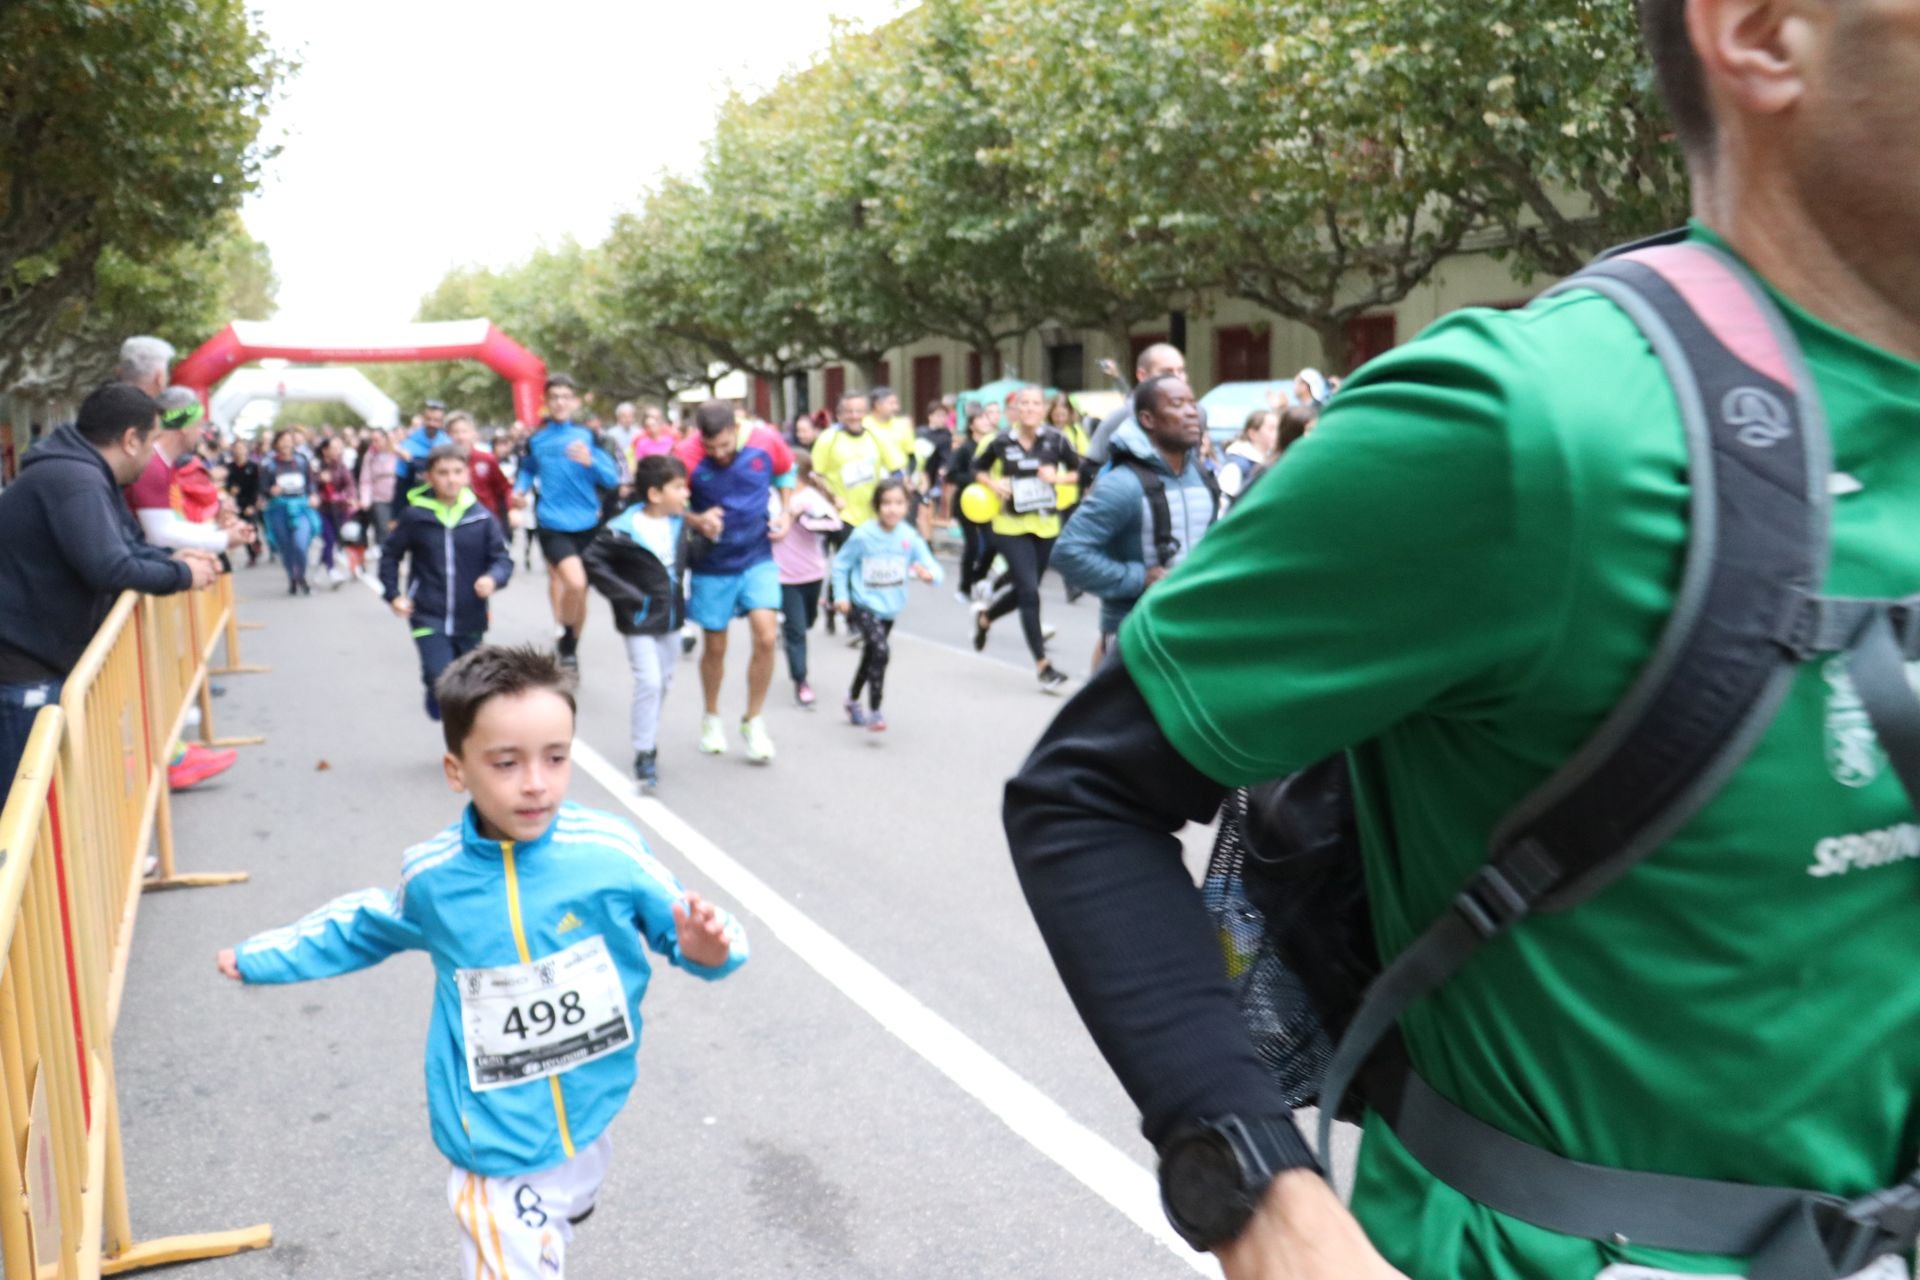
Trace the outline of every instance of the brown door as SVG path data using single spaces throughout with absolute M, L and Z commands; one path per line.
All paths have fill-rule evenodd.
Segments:
M 1352 372 L 1372 358 L 1393 348 L 1397 342 L 1397 321 L 1392 313 L 1354 317 L 1347 325 L 1348 371 Z
M 823 373 L 824 407 L 830 415 L 837 414 L 840 400 L 845 391 L 846 371 L 844 365 L 833 365 L 826 368 Z
M 1216 384 L 1252 381 L 1265 381 L 1271 379 L 1271 332 L 1244 326 L 1219 328 L 1215 334 L 1215 358 L 1214 380 Z
M 912 366 L 912 403 L 907 406 L 907 411 L 917 423 L 924 421 L 927 407 L 940 398 L 942 391 L 942 357 L 936 354 L 915 357 Z

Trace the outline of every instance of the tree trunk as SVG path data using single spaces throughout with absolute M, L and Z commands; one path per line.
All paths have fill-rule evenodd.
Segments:
M 1322 317 L 1315 320 L 1311 326 L 1318 337 L 1322 353 L 1320 369 L 1324 374 L 1344 377 L 1348 370 L 1347 366 L 1349 351 L 1346 320 L 1342 317 Z

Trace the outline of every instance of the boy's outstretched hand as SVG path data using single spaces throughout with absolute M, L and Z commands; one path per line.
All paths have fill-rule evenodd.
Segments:
M 223 949 L 217 953 L 216 964 L 219 970 L 224 976 L 237 981 L 243 980 L 237 965 L 236 949 L 230 947 Z
M 684 900 L 673 904 L 672 909 L 680 953 L 690 962 L 714 969 L 726 963 L 730 954 L 730 947 L 725 935 L 725 922 L 715 905 L 704 901 L 697 893 L 688 892 Z

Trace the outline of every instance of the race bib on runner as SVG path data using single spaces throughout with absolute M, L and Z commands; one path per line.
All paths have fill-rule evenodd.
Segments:
M 300 472 L 280 473 L 275 479 L 275 491 L 280 494 L 287 495 L 296 495 L 306 492 L 306 476 Z
M 870 556 L 864 559 L 862 579 L 864 585 L 870 588 L 890 588 L 904 585 L 907 577 L 907 558 L 899 555 L 884 556 Z
M 470 1085 L 479 1093 L 561 1073 L 619 1049 L 633 1040 L 625 988 L 601 937 L 595 936 L 532 963 L 456 971 Z
M 1029 514 L 1052 511 L 1056 506 L 1057 494 L 1053 485 L 1034 477 L 1015 477 L 1012 481 L 1012 508 L 1016 514 Z
M 877 475 L 875 464 L 871 459 L 866 459 L 846 464 L 840 471 L 840 480 L 844 489 L 852 489 L 875 480 Z

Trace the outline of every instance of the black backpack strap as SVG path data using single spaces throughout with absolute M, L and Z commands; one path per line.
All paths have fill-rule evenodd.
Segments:
M 1660 358 L 1678 401 L 1687 441 L 1691 493 L 1688 553 L 1675 605 L 1652 658 L 1615 710 L 1567 764 L 1517 807 L 1493 834 L 1490 858 L 1437 921 L 1387 967 L 1361 1004 L 1328 1069 L 1322 1091 L 1319 1142 L 1324 1168 L 1328 1163 L 1332 1119 L 1356 1073 L 1408 1007 L 1443 983 L 1482 946 L 1536 910 L 1566 911 L 1626 872 L 1692 817 L 1744 761 L 1772 719 L 1794 676 L 1798 657 L 1779 642 L 1820 586 L 1827 558 L 1830 457 L 1824 418 L 1797 344 L 1765 290 L 1732 259 L 1706 245 L 1667 243 L 1604 261 L 1548 292 L 1580 288 L 1601 292 L 1628 313 Z
M 1124 452 L 1113 453 L 1113 461 L 1128 468 L 1139 480 L 1150 511 L 1152 540 L 1159 565 L 1164 566 L 1170 565 L 1179 552 L 1179 545 L 1172 535 L 1172 520 L 1163 477 L 1147 462 Z

